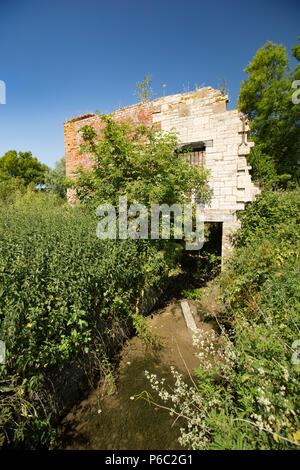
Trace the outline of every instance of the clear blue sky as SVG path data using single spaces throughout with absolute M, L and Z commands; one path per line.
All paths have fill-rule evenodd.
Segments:
M 223 77 L 227 80 L 230 92 L 231 108 L 235 107 L 241 80 L 245 78 L 243 70 L 261 46 L 268 40 L 283 44 L 290 51 L 300 33 L 300 2 L 296 0 L 229 0 L 225 1 L 217 0 L 122 0 L 0 0 L 0 80 L 6 81 L 7 93 L 7 103 L 0 106 L 0 157 L 9 149 L 25 151 L 30 150 L 41 161 L 51 166 L 64 155 L 63 122 L 76 115 L 99 110 L 105 113 L 136 102 L 134 94 L 137 81 L 141 81 L 147 73 L 152 73 L 154 97 L 162 96 L 162 84 L 166 84 L 166 94 L 180 93 L 187 87 L 193 88 L 195 84 L 217 87 Z

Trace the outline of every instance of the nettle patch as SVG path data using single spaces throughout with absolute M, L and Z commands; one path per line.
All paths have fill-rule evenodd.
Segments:
M 42 441 L 47 444 L 52 436 L 47 416 L 35 410 L 32 404 L 38 397 L 48 371 L 58 371 L 66 364 L 80 355 L 89 354 L 93 344 L 92 337 L 100 319 L 116 322 L 130 318 L 143 290 L 163 284 L 175 262 L 158 248 L 145 241 L 125 240 L 99 240 L 96 235 L 97 219 L 93 212 L 79 208 L 69 208 L 56 198 L 43 194 L 37 195 L 33 193 L 28 202 L 25 197 L 13 205 L 0 207 L 0 337 L 6 344 L 6 364 L 0 367 L 1 386 L 0 395 L 0 433 L 3 445 L 12 442 L 16 445 L 29 435 L 34 434 L 31 445 L 35 446 Z

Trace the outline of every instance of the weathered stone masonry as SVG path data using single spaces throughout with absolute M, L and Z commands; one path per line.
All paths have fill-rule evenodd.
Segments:
M 226 111 L 227 97 L 222 96 L 220 91 L 210 87 L 206 87 L 192 92 L 161 97 L 149 103 L 137 104 L 115 111 L 113 115 L 116 120 L 120 120 L 130 118 L 136 122 L 148 125 L 156 122 L 164 131 L 175 129 L 179 134 L 179 139 L 182 145 L 188 145 L 194 147 L 195 151 L 192 164 L 203 164 L 210 172 L 211 201 L 205 206 L 205 222 L 222 222 L 222 254 L 223 260 L 228 256 L 231 250 L 230 234 L 239 227 L 236 211 L 245 209 L 245 203 L 253 200 L 259 189 L 252 183 L 246 158 L 253 143 L 247 141 L 247 133 L 249 129 L 246 119 L 238 110 Z M 66 171 L 68 176 L 76 177 L 76 168 L 79 163 L 86 168 L 90 168 L 92 164 L 89 154 L 78 155 L 78 148 L 81 142 L 79 130 L 83 125 L 92 125 L 98 133 L 104 127 L 98 116 L 90 114 L 68 120 L 65 125 Z

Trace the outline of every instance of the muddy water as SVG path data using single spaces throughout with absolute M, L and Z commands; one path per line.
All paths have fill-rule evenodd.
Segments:
M 133 400 L 129 398 L 146 390 L 151 392 L 153 398 L 161 403 L 152 391 L 144 373 L 145 370 L 166 378 L 167 383 L 172 383 L 170 371 L 170 365 L 175 366 L 186 378 L 190 382 L 186 367 L 191 373 L 199 364 L 198 359 L 194 356 L 195 351 L 192 345 L 192 332 L 187 329 L 181 310 L 180 303 L 177 301 L 158 311 L 149 320 L 150 326 L 158 335 L 165 340 L 165 346 L 156 353 L 147 350 L 139 338 L 135 337 L 129 340 L 123 347 L 116 376 L 116 394 L 107 394 L 100 385 L 94 390 L 80 403 L 76 405 L 64 419 L 59 429 L 60 442 L 59 447 L 65 449 L 142 450 L 172 450 L 181 449 L 178 442 L 179 430 L 184 423 L 179 420 L 172 426 L 174 418 L 170 417 L 168 412 L 141 399 Z M 209 324 L 201 322 L 195 304 L 189 301 L 197 325 L 206 328 L 211 328 Z

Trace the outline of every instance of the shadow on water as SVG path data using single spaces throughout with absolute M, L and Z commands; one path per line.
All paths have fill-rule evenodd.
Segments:
M 137 394 L 144 390 L 150 390 L 148 381 L 144 378 L 144 370 L 149 368 L 154 372 L 158 371 L 166 377 L 169 373 L 168 369 L 161 366 L 146 358 L 142 360 L 137 360 L 131 365 L 125 368 L 117 384 L 118 391 L 116 395 L 107 396 L 100 401 L 101 410 L 99 414 L 97 401 L 91 402 L 81 415 L 83 419 L 74 429 L 72 421 L 65 429 L 64 434 L 64 448 L 107 449 L 115 450 L 132 449 L 181 449 L 177 439 L 179 432 L 178 426 L 171 428 L 173 421 L 166 410 L 159 409 L 143 400 L 130 400 L 131 394 Z
M 131 338 L 124 346 L 121 352 L 116 381 L 117 392 L 111 395 L 104 394 L 100 386 L 91 392 L 88 397 L 75 406 L 62 422 L 59 429 L 60 448 L 67 449 L 142 450 L 172 450 L 181 449 L 178 439 L 180 433 L 180 429 L 185 423 L 180 419 L 172 426 L 175 418 L 170 416 L 168 411 L 153 405 L 142 399 L 134 400 L 129 398 L 146 390 L 151 393 L 154 402 L 163 404 L 152 390 L 144 372 L 146 370 L 166 379 L 166 383 L 172 385 L 173 381 L 170 370 L 171 365 L 175 366 L 186 378 L 187 383 L 190 383 L 186 367 L 192 372 L 199 363 L 192 345 L 192 333 L 186 327 L 178 302 L 166 306 L 149 319 L 151 328 L 161 337 L 165 340 L 165 346 L 155 354 L 146 350 L 144 344 L 136 337 Z M 203 325 L 198 318 L 197 322 Z M 205 328 L 211 328 L 206 324 Z M 183 363 L 182 356 L 186 364 Z
M 150 404 L 143 399 L 131 400 L 132 396 L 140 393 L 145 390 L 150 392 L 155 402 L 157 397 L 150 389 L 149 383 L 145 376 L 144 371 L 149 370 L 153 373 L 157 373 L 171 383 L 170 369 L 164 366 L 159 359 L 148 353 L 145 358 L 134 359 L 134 363 L 129 364 L 123 368 L 117 381 L 117 393 L 100 398 L 96 391 L 80 404 L 77 409 L 73 410 L 64 421 L 62 428 L 63 435 L 62 442 L 64 448 L 117 450 L 128 449 L 181 449 L 177 439 L 179 432 L 178 424 L 172 428 L 173 420 L 169 415 L 167 410 L 160 409 Z

